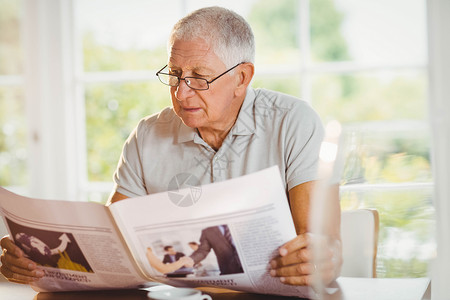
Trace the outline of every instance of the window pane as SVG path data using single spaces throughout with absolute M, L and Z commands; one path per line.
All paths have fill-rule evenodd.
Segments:
M 377 258 L 377 277 L 427 277 L 431 269 L 431 263 L 435 253 L 435 245 L 434 234 L 435 230 L 434 209 L 432 203 L 433 187 L 419 188 L 411 187 L 407 189 L 389 190 L 376 189 L 353 191 L 349 189 L 341 192 L 342 209 L 369 208 L 376 208 L 380 214 L 379 243 Z
M 166 44 L 171 28 L 182 14 L 180 1 L 163 1 L 131 0 L 127 1 L 117 0 L 81 0 L 76 2 L 80 36 L 83 44 L 84 64 L 85 71 L 147 70 L 160 69 L 167 61 Z
M 265 0 L 254 1 L 248 16 L 245 16 L 253 30 L 255 36 L 256 50 L 256 67 L 264 65 L 282 65 L 299 66 L 301 57 L 299 50 L 300 41 L 299 40 L 299 18 L 298 20 L 299 1 L 295 0 L 281 0 L 277 1 Z
M 20 27 L 20 18 L 22 1 L 18 0 L 0 0 L 0 75 L 17 75 L 22 73 L 23 66 L 22 65 L 22 55 Z
M 292 95 L 298 97 L 300 97 L 301 92 L 300 87 L 300 76 L 298 75 L 287 76 L 273 75 L 268 75 L 264 76 L 260 75 L 256 75 L 252 82 L 252 88 L 263 88 L 267 89 L 274 90 Z
M 353 127 L 349 126 L 346 128 L 345 141 L 342 146 L 342 151 L 346 154 L 341 183 L 344 185 L 361 184 L 373 184 L 427 182 L 432 182 L 432 176 L 430 150 L 430 135 L 428 126 L 421 122 L 401 121 L 395 122 L 375 122 Z
M 421 64 L 426 63 L 426 2 L 422 0 L 382 0 L 378 1 L 358 0 L 316 0 L 311 2 L 311 32 L 312 56 L 315 61 L 336 61 L 349 60 L 359 63 L 375 64 L 379 63 L 406 64 L 404 63 Z M 321 44 L 327 43 L 327 39 L 335 40 L 338 47 L 333 49 L 325 47 Z
M 0 186 L 17 186 L 24 187 L 28 184 L 27 163 L 27 147 L 26 124 L 25 109 L 23 92 L 20 88 L 10 87 L 0 87 Z
M 280 0 L 276 1 L 270 0 L 191 0 L 186 2 L 188 12 L 203 7 L 216 5 L 228 8 L 243 16 L 248 22 L 252 28 L 255 37 L 256 49 L 256 62 L 257 66 L 268 65 L 280 65 L 299 66 L 301 57 L 299 51 L 299 20 L 298 16 L 299 4 L 299 0 Z
M 89 181 L 104 181 L 111 182 L 113 174 L 118 162 L 123 144 L 133 129 L 137 124 L 141 118 L 156 112 L 166 106 L 170 106 L 170 96 L 168 88 L 157 81 L 149 83 L 100 84 L 94 84 L 86 86 L 86 126 L 88 161 L 88 177 Z
M 88 192 L 86 197 L 84 198 L 89 202 L 94 202 L 104 204 L 108 201 L 110 194 L 113 189 L 113 185 L 107 189 L 107 192 Z
M 426 89 L 426 76 L 424 72 L 418 71 L 407 71 L 401 72 L 391 71 L 379 72 L 371 72 L 351 73 L 347 75 L 318 75 L 313 77 L 312 90 L 312 102 L 314 107 L 325 120 L 334 119 L 338 120 L 342 123 L 371 121 L 376 120 L 391 120 L 406 119 L 427 120 Z
M 350 56 L 348 41 L 343 34 L 344 19 L 344 15 L 340 9 L 336 5 L 337 1 L 329 0 L 315 0 L 313 1 L 309 1 L 310 7 L 310 29 L 311 59 L 314 61 L 345 61 L 349 60 Z
M 377 259 L 377 277 L 422 277 L 427 276 L 434 253 L 435 242 L 434 237 L 434 210 L 432 200 L 433 191 L 430 155 L 430 140 L 428 127 L 418 122 L 378 122 L 354 128 L 347 127 L 345 131 L 345 143 L 343 143 L 344 163 L 341 184 L 341 209 L 376 208 L 380 214 L 379 244 Z

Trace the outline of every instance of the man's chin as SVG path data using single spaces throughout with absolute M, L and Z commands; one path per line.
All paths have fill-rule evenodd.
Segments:
M 181 119 L 183 123 L 187 126 L 191 128 L 197 128 L 202 127 L 202 125 L 203 123 L 197 119 L 196 118 L 182 117 Z

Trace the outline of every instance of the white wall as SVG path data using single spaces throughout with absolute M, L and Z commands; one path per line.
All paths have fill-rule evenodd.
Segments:
M 450 299 L 450 285 L 448 281 L 450 277 L 450 156 L 450 35 L 448 31 L 450 27 L 450 0 L 428 0 L 428 23 L 429 45 L 429 63 L 430 117 L 433 134 L 433 164 L 435 184 L 435 203 L 437 222 L 437 251 L 438 255 L 434 265 L 432 283 L 432 299 L 441 300 Z

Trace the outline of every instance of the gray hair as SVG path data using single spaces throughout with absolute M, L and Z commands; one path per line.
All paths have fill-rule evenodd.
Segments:
M 228 9 L 216 6 L 198 9 L 177 22 L 173 27 L 168 44 L 169 51 L 176 39 L 189 41 L 197 38 L 201 38 L 207 42 L 211 43 L 214 52 L 228 68 L 242 62 L 249 62 L 254 63 L 255 49 L 254 36 L 250 26 L 243 17 Z

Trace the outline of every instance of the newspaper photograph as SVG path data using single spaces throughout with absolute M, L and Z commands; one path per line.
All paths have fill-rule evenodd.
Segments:
M 0 211 L 11 238 L 23 251 L 26 256 L 38 264 L 40 269 L 44 271 L 45 276 L 31 286 L 37 291 L 75 291 L 99 289 L 113 289 L 134 288 L 149 281 L 140 272 L 124 244 L 106 206 L 96 203 L 34 199 L 20 196 L 0 188 Z

